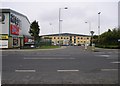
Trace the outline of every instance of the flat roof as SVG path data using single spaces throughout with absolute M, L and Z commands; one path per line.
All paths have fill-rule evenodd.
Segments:
M 27 18 L 28 17 L 18 12 L 11 9 L 0 9 L 0 12 L 3 13 L 8 13 L 12 12 L 18 15 L 25 17 L 28 21 L 30 23 L 29 19 Z

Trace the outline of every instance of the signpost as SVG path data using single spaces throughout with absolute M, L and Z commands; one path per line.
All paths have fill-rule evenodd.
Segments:
M 90 31 L 92 37 L 91 42 L 92 40 L 92 49 L 94 52 L 95 48 L 95 44 L 93 44 L 93 37 L 94 31 Z

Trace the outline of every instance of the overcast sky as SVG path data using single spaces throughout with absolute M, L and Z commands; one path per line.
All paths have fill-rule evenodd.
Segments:
M 62 26 L 62 33 L 65 32 L 81 34 L 85 34 L 88 35 L 89 33 L 89 24 L 84 23 L 87 22 L 91 22 L 91 30 L 95 31 L 95 34 L 98 34 L 98 12 L 101 12 L 100 17 L 101 22 L 100 27 L 101 25 L 101 30 L 100 32 L 102 33 L 108 30 L 108 29 L 112 29 L 116 27 L 118 27 L 118 1 L 120 0 L 92 0 L 88 1 L 84 0 L 84 3 L 83 0 L 43 0 L 37 1 L 39 0 L 29 0 L 29 2 L 26 0 L 27 1 L 22 0 L 18 2 L 17 0 L 11 0 L 11 2 L 8 2 L 8 0 L 0 0 L 2 1 L 2 5 L 0 5 L 1 8 L 10 8 L 25 15 L 29 18 L 30 22 L 36 20 L 39 22 L 40 30 L 41 28 L 40 35 L 47 34 L 55 33 L 59 33 L 59 24 L 58 20 L 59 16 L 59 8 L 69 7 L 67 8 L 69 9 L 62 9 L 61 12 Z

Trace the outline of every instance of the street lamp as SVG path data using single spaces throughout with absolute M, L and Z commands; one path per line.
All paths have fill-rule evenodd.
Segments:
M 89 23 L 89 36 L 90 34 L 91 26 L 91 22 L 86 22 L 84 23 Z
M 61 9 L 69 9 L 66 7 L 64 8 L 59 8 L 59 47 L 60 45 L 60 36 L 61 24 L 60 22 L 64 20 L 61 20 Z
M 100 35 L 100 16 L 101 12 L 99 12 L 98 15 L 98 35 Z
M 93 37 L 94 31 L 90 31 L 92 37 L 91 38 L 92 44 L 91 42 L 92 46 L 92 50 L 94 51 L 95 49 L 95 45 L 93 43 Z
M 98 44 L 100 40 L 100 16 L 101 12 L 98 12 Z

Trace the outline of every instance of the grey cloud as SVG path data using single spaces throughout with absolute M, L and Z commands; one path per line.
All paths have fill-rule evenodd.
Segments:
M 57 33 L 58 31 L 58 12 L 59 10 L 57 9 L 67 6 L 68 8 L 68 10 L 62 10 L 61 12 L 61 16 L 63 20 L 62 25 L 62 31 L 64 32 L 68 32 L 79 33 L 88 34 L 88 24 L 85 24 L 85 21 L 90 21 L 92 24 L 92 29 L 96 31 L 95 32 L 97 35 L 97 30 L 98 16 L 97 12 L 101 11 L 101 32 L 103 32 L 107 30 L 109 28 L 115 28 L 113 27 L 117 26 L 117 21 L 118 17 L 117 12 L 117 2 L 98 2 L 100 3 L 92 2 L 60 2 L 62 3 L 54 2 L 27 2 L 15 2 L 9 3 L 9 2 L 2 3 L 4 7 L 9 7 L 16 10 L 16 11 L 20 12 L 24 14 L 29 18 L 31 22 L 34 20 L 38 20 L 41 28 L 41 34 L 47 34 L 51 33 L 51 27 L 53 27 L 54 31 L 52 32 Z M 52 23 L 52 26 L 50 27 L 49 23 Z

